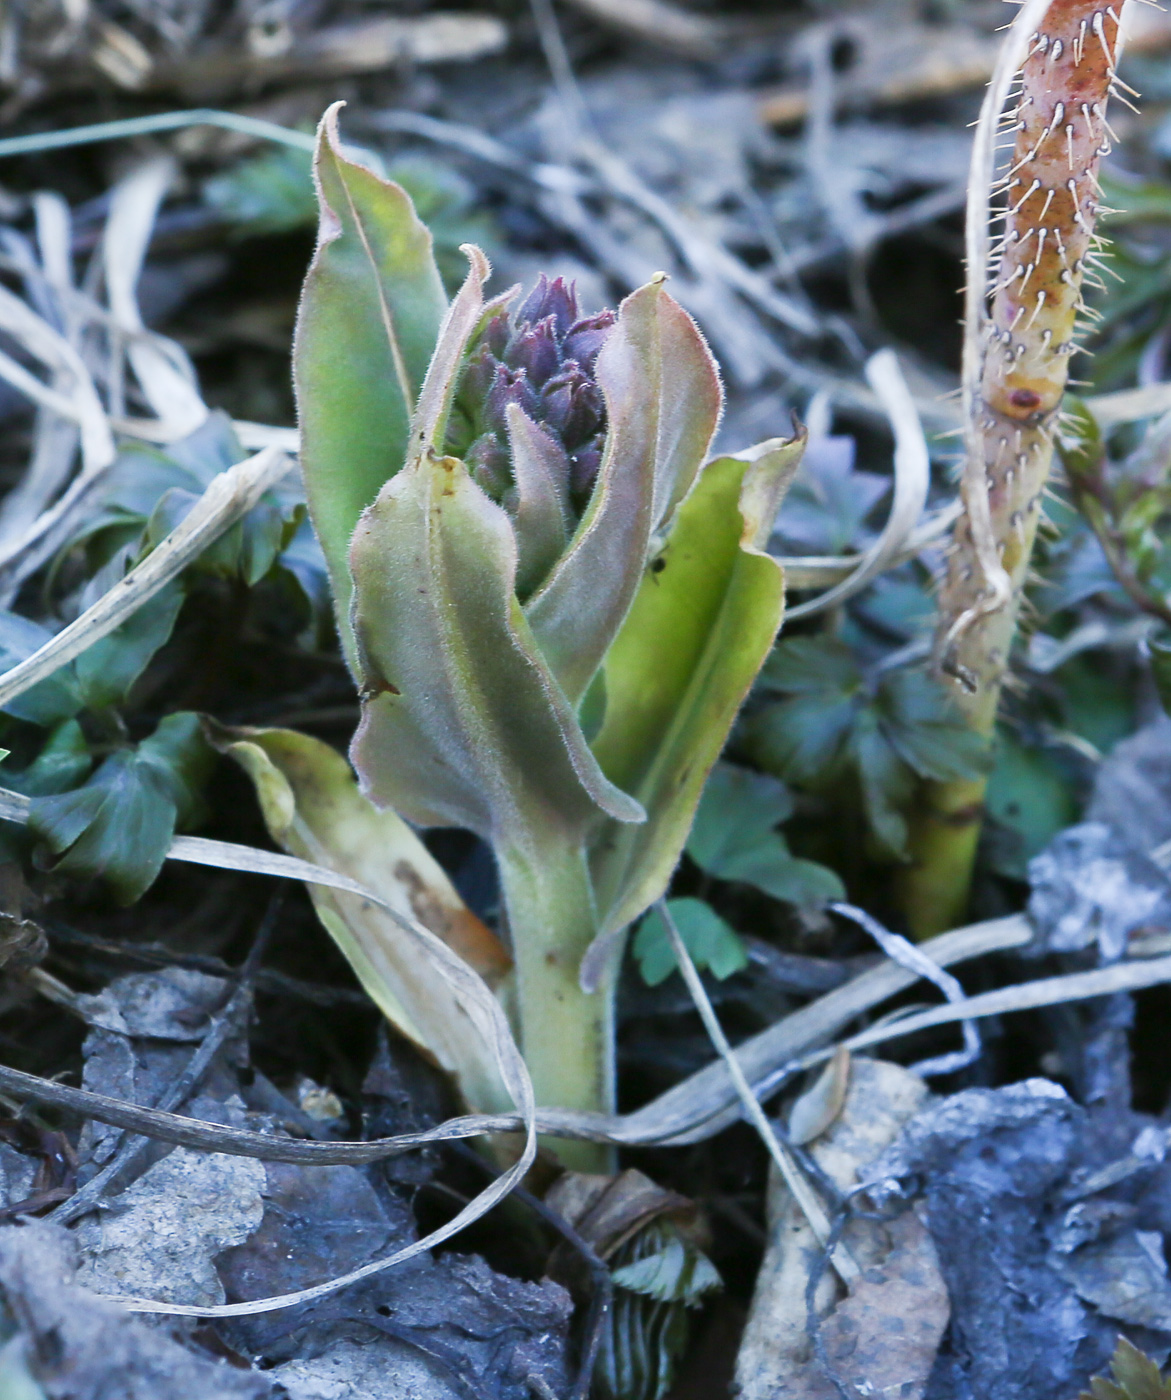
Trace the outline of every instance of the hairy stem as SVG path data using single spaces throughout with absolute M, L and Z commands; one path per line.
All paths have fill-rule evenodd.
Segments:
M 967 459 L 962 490 L 964 511 L 957 522 L 940 607 L 936 662 L 973 729 L 991 735 L 1016 630 L 1053 450 L 1053 438 L 1073 352 L 1085 278 L 1096 278 L 1094 226 L 1100 197 L 1097 175 L 1100 158 L 1110 147 L 1104 109 L 1114 84 L 1118 29 L 1117 9 L 1091 0 L 1053 0 L 1028 45 L 1018 106 L 1007 118 L 1016 140 L 1004 190 L 1004 235 L 991 260 L 995 273 L 990 316 L 980 304 L 978 333 L 967 338 L 965 376 L 968 387 Z M 903 895 L 914 933 L 923 938 L 960 919 L 964 910 L 982 815 L 983 785 L 967 782 L 930 785 L 920 814 Z
M 615 1103 L 614 1078 L 613 978 L 609 976 L 596 993 L 584 993 L 579 984 L 579 964 L 598 931 L 594 898 L 584 847 L 554 824 L 525 833 L 524 840 L 496 847 L 513 947 L 520 1043 L 532 1078 L 538 1105 L 613 1112 Z M 610 1169 L 612 1152 L 606 1145 L 551 1139 L 549 1144 L 569 1167 L 587 1172 Z

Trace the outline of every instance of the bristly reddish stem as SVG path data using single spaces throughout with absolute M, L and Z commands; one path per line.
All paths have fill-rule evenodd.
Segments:
M 1005 224 L 989 323 L 982 347 L 983 360 L 972 441 L 977 443 L 984 474 L 969 469 L 965 485 L 965 513 L 958 524 L 947 579 L 941 593 L 939 663 L 974 725 L 987 732 L 993 724 L 1052 456 L 1052 438 L 1076 342 L 1077 317 L 1084 312 L 1082 285 L 1094 262 L 1094 226 L 1099 206 L 1098 165 L 1110 142 L 1104 109 L 1114 83 L 1119 24 L 1117 9 L 1094 0 L 1053 0 L 1041 31 L 1034 35 L 1023 71 L 1019 105 L 1010 120 L 1016 131 L 1014 154 L 1004 186 Z M 993 539 L 1011 594 L 990 609 L 987 568 L 981 563 L 970 525 L 972 490 L 986 490 Z
M 1053 439 L 1076 339 L 1084 279 L 1094 275 L 1094 226 L 1099 207 L 1098 166 L 1109 145 L 1105 103 L 1118 80 L 1114 72 L 1119 38 L 1118 10 L 1097 0 L 1053 0 L 1026 48 L 1018 107 L 1006 120 L 1016 135 L 1011 163 L 1002 185 L 1004 234 L 990 261 L 995 269 L 990 314 L 984 319 L 984 297 L 970 295 L 964 376 L 967 423 L 963 501 L 941 594 L 935 661 L 972 727 L 984 735 L 993 732 L 1053 453 Z M 963 919 L 983 813 L 984 779 L 928 784 L 912 821 L 912 862 L 904 873 L 902 892 L 906 918 L 917 937 L 929 936 Z M 968 244 L 974 272 L 980 277 L 981 249 Z M 968 198 L 982 201 L 985 193 L 974 186 Z

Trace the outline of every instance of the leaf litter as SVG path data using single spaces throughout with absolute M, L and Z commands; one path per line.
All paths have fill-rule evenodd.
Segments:
M 212 1300 L 289 1292 L 344 1273 L 419 1237 L 395 1173 L 412 1175 L 417 1186 L 434 1169 L 435 1157 L 392 1159 L 384 1169 L 268 1162 L 152 1145 L 132 1173 L 135 1179 L 80 1220 L 70 1239 L 49 1225 L 7 1227 L 0 1233 L 5 1304 L 23 1331 L 5 1344 L 0 1373 L 47 1394 L 96 1394 L 121 1364 L 126 1393 L 270 1394 L 275 1381 L 293 1396 L 566 1393 L 568 1300 L 553 1284 L 522 1284 L 478 1261 L 429 1255 L 345 1293 L 267 1316 L 220 1321 L 217 1349 L 227 1362 L 209 1360 L 207 1336 L 180 1323 L 170 1337 L 79 1293 L 59 1280 L 72 1274 L 99 1290 Z M 865 1381 L 879 1385 L 889 1362 L 902 1384 L 959 1396 L 975 1375 L 988 1394 L 1071 1394 L 1093 1368 L 1107 1364 L 1111 1319 L 1128 1325 L 1144 1350 L 1164 1360 L 1166 1270 L 1160 1264 L 1162 1235 L 1171 1225 L 1162 1184 L 1162 1126 L 1118 1106 L 1130 1002 L 1123 995 L 1053 1034 L 1077 1097 L 1091 1106 L 1062 1106 L 1059 1094 L 1035 1087 L 1014 1098 L 1009 1090 L 968 1090 L 959 1108 L 987 1136 L 967 1133 L 928 1107 L 884 1162 L 891 1175 L 873 1181 L 888 1210 L 912 1196 L 918 1204 L 877 1222 L 851 1218 L 846 1238 L 864 1236 L 867 1228 L 889 1248 L 881 1279 L 868 1277 L 851 1299 L 837 1301 L 814 1338 L 835 1375 L 851 1385 L 849 1362 L 885 1334 L 887 1357 L 867 1366 Z M 622 154 L 644 190 L 661 192 L 687 214 L 681 223 L 647 201 L 615 165 L 566 144 L 554 103 L 547 103 L 512 149 L 540 155 L 549 170 L 584 170 L 599 182 L 586 205 L 561 195 L 515 201 L 529 216 L 539 207 L 551 226 L 584 234 L 585 253 L 618 281 L 639 281 L 638 260 L 674 266 L 693 308 L 725 355 L 734 384 L 752 386 L 762 364 L 778 364 L 777 325 L 793 328 L 807 315 L 799 301 L 767 296 L 735 259 L 752 244 L 755 213 L 743 196 L 764 164 L 802 164 L 794 143 L 764 132 L 743 92 L 682 91 L 676 98 L 646 97 L 641 72 L 582 84 L 612 135 L 630 127 Z M 103 253 L 109 265 L 109 323 L 134 343 L 124 365 L 85 346 L 84 373 L 55 340 L 11 310 L 11 325 L 42 350 L 47 388 L 27 385 L 39 402 L 38 449 L 48 467 L 29 514 L 52 548 L 23 555 L 7 571 L 13 590 L 58 548 L 62 521 L 74 528 L 98 501 L 110 522 L 125 505 L 116 493 L 90 494 L 101 470 L 109 483 L 104 412 L 87 416 L 87 375 L 99 401 L 114 402 L 128 373 L 130 414 L 151 414 L 169 435 L 193 426 L 203 400 L 191 401 L 183 355 L 141 330 L 133 290 L 168 174 L 165 163 L 145 165 L 118 186 Z M 1057 841 L 1034 868 L 1033 916 L 1040 931 L 1030 952 L 1079 968 L 1157 946 L 1166 923 L 1165 892 L 1150 846 L 1171 838 L 1170 806 L 1159 779 L 1166 737 L 1146 732 L 1124 743 L 1100 767 L 1087 818 L 1110 823 L 1115 834 L 1078 828 Z M 695 879 L 719 881 L 715 898 L 686 895 L 670 902 L 688 950 L 733 994 L 744 977 L 745 926 L 736 904 L 766 892 L 793 894 L 795 866 L 809 878 L 825 870 L 805 849 L 797 856 L 777 827 L 791 820 L 787 801 L 803 813 L 815 797 L 789 769 L 794 796 L 778 800 L 779 783 L 768 789 L 772 804 L 710 790 L 712 809 L 727 809 L 724 849 L 711 831 L 694 832 L 689 853 Z M 954 206 L 962 141 L 864 122 L 832 130 L 828 166 L 782 184 L 784 238 L 796 237 L 795 267 L 842 256 L 842 218 L 848 206 L 877 237 L 890 216 L 873 214 L 901 176 L 923 182 L 941 209 Z M 120 979 L 68 1004 L 89 1023 L 85 1086 L 132 1103 L 159 1103 L 230 991 L 222 979 L 174 969 L 138 980 Z M 899 765 L 934 774 L 948 745 L 929 700 L 867 671 L 868 658 L 850 639 L 851 656 L 863 658 L 858 707 L 877 710 L 877 736 L 851 734 L 849 751 L 878 838 L 898 848 Z M 77 61 L 101 71 L 125 92 L 144 81 L 157 92 L 174 82 L 176 53 L 213 57 L 219 74 L 232 69 L 199 6 L 176 7 L 176 28 L 154 31 L 150 7 L 125 22 L 105 19 L 85 40 L 71 38 Z M 234 1128 L 327 1141 L 323 1128 L 247 1061 L 246 1043 L 234 1034 L 181 1112 Z M 840 577 L 875 542 L 874 513 L 885 479 L 869 471 L 847 473 L 853 439 L 827 439 L 843 445 L 817 484 L 837 500 L 852 490 L 858 509 L 846 516 L 792 521 L 796 534 L 776 543 L 788 551 L 835 555 Z M 55 743 L 25 769 L 27 795 L 50 803 L 88 776 L 93 785 L 84 801 L 94 806 L 105 781 L 93 760 L 86 716 L 70 697 L 56 716 Z M 852 1111 L 845 1085 L 864 1084 L 874 1062 L 855 1055 L 847 1077 L 841 1055 L 798 1103 L 793 1139 L 809 1137 L 815 1162 L 835 1130 L 846 1131 Z M 678 10 L 615 14 L 605 3 L 582 5 L 601 21 L 684 46 L 711 45 L 706 17 L 688 30 Z M 1044 1301 L 1034 1340 L 992 1316 L 990 1279 L 1002 1267 Z M 832 102 L 855 102 L 882 87 L 873 56 L 894 26 L 859 16 L 855 39 L 867 58 Z M 61 290 L 70 279 L 57 249 L 68 211 L 39 196 L 39 253 L 44 281 Z M 68 1342 L 76 1389 L 61 1390 L 66 1366 L 52 1364 L 35 1344 L 68 1287 Z M 201 481 L 186 496 L 177 480 L 168 514 L 152 502 L 133 526 L 154 544 L 176 524 L 210 480 Z M 33 1196 L 40 1167 L 32 1153 L 3 1145 L 9 1204 Z M 89 1121 L 78 1144 L 81 1182 L 110 1159 L 120 1135 Z M 88 873 L 119 876 L 100 852 L 96 855 L 46 817 L 41 834 Z M 670 1293 L 681 1245 L 667 1244 L 651 1277 L 646 1258 L 624 1265 L 623 1278 Z M 52 86 L 64 70 L 36 24 L 19 36 L 37 79 Z M 170 846 L 174 824 L 154 794 L 143 809 L 154 847 L 144 863 L 152 875 Z M 675 965 L 663 932 L 644 923 L 646 979 L 667 982 Z M 725 1077 L 715 1100 L 686 1089 L 696 1106 L 683 1133 L 727 1115 L 733 1098 Z M 784 1078 L 787 1064 L 838 1030 L 828 1009 L 819 1030 L 760 1069 Z M 1114 1373 L 1123 1390 L 1157 1385 L 1123 1345 Z M 970 1223 L 948 1183 L 962 1188 L 965 1209 L 1004 1223 L 973 1249 Z M 258 583 L 280 551 L 263 564 L 265 545 L 225 571 Z M 933 1328 L 941 1328 L 942 1275 L 951 1295 L 951 1324 L 929 1376 Z M 1112 899 L 1087 877 L 1086 856 L 1112 863 Z M 890 1319 L 917 1310 L 923 1331 L 891 1344 Z M 81 472 L 62 496 L 74 449 L 62 447 L 80 427 L 84 448 Z M 731 418 L 776 411 L 750 393 L 733 402 Z M 1060 1381 L 1039 1371 L 1047 1340 L 1063 1368 Z M 60 340 L 77 348 L 85 340 L 68 316 L 55 328 Z M 869 1183 L 861 1147 L 837 1189 L 849 1193 L 858 1169 Z M 33 1256 L 16 1247 L 18 1237 L 36 1245 L 52 1270 L 48 1285 Z M 13 663 L 60 635 L 59 617 Z M 914 380 L 925 419 L 947 418 Z M 812 377 L 824 386 L 841 370 L 830 355 Z M 862 381 L 841 391 L 857 405 L 874 403 Z M 310 35 L 293 24 L 292 52 L 311 51 Z M 688 80 L 663 68 L 663 93 L 668 97 Z M 981 67 L 981 40 L 969 34 L 963 53 Z M 272 72 L 252 49 L 244 63 L 256 73 Z M 246 1357 L 264 1357 L 265 1373 L 239 1369 Z M 980 1357 L 989 1340 L 1004 1338 L 1000 1356 Z M 321 578 L 320 560 L 301 567 L 301 579 Z M 917 43 L 925 53 L 938 36 L 929 24 Z M 684 903 L 706 912 L 691 931 Z M 473 80 L 462 101 L 474 105 L 481 93 Z M 99 1316 L 111 1343 L 98 1354 Z M 92 838 L 117 845 L 119 827 Z M 198 1209 L 176 1210 L 175 1201 L 198 1198 Z M 150 637 L 140 644 L 148 662 L 156 649 Z

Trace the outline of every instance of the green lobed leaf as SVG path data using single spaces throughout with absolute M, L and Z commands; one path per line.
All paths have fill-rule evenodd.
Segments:
M 36 759 L 19 773 L 5 772 L 5 785 L 28 796 L 49 796 L 69 791 L 85 780 L 92 767 L 92 759 L 81 727 L 74 718 L 63 722 L 51 732 Z
M 54 726 L 75 715 L 85 704 L 73 667 L 63 667 L 26 691 L 10 700 L 4 707 L 4 712 L 18 719 L 44 726 Z M 6 671 L 25 660 L 51 639 L 53 633 L 36 622 L 7 610 L 0 610 L 0 670 Z
M 315 164 L 321 218 L 317 250 L 306 278 L 294 341 L 294 375 L 302 440 L 301 459 L 310 511 L 329 567 L 337 616 L 348 660 L 355 661 L 348 619 L 351 586 L 348 563 L 349 543 L 360 514 L 404 463 L 409 424 L 443 318 L 446 297 L 433 255 L 431 237 L 402 188 L 345 159 L 339 148 L 336 103 L 321 120 Z
M 606 712 L 593 748 L 608 778 L 640 800 L 649 815 L 644 827 L 606 830 L 595 839 L 593 865 L 604 934 L 585 976 L 599 975 L 614 937 L 664 892 L 689 834 L 700 795 L 740 707 L 777 633 L 783 608 L 783 577 L 779 564 L 762 550 L 779 498 L 799 462 L 804 440 L 770 442 L 742 457 L 722 457 L 708 464 L 678 511 L 665 547 L 648 565 L 633 606 L 605 661 Z
M 1005 838 L 990 842 L 990 863 L 1001 873 L 1017 879 L 1027 879 L 1028 861 L 1042 850 L 1059 831 L 1078 819 L 1078 802 L 1074 786 L 1050 751 L 1025 745 L 1002 726 L 997 738 L 996 761 L 989 778 L 985 801 L 988 816 L 1003 829 Z
M 608 411 L 606 446 L 592 498 L 566 553 L 525 609 L 539 646 L 570 700 L 576 704 L 583 697 L 630 606 L 642 578 L 653 533 L 660 529 L 690 488 L 710 448 L 723 401 L 716 366 L 693 320 L 665 291 L 660 277 L 625 298 L 598 357 L 595 375 Z
M 643 809 L 604 777 L 569 705 L 542 659 L 515 596 L 516 544 L 509 516 L 475 484 L 459 460 L 420 455 L 389 482 L 361 519 L 353 540 L 354 617 L 365 703 L 351 756 L 369 796 L 420 825 L 461 825 L 489 840 L 551 820 L 579 833 L 603 811 L 622 821 L 639 821 Z
M 154 882 L 166 855 L 177 824 L 193 815 L 197 793 L 211 757 L 194 714 L 181 713 L 164 718 L 152 736 L 133 749 L 120 750 L 105 760 L 82 788 L 57 795 L 32 797 L 28 830 L 60 858 L 54 869 L 82 878 L 103 878 L 121 903 L 132 903 Z
M 601 1400 L 658 1400 L 669 1390 L 691 1334 L 688 1310 L 701 1304 L 707 1295 L 723 1285 L 718 1274 L 700 1250 L 669 1221 L 660 1218 L 639 1232 L 612 1257 L 612 1273 L 616 1286 L 609 1326 L 604 1332 L 591 1390 Z
M 836 636 L 813 636 L 781 641 L 762 672 L 760 689 L 784 697 L 762 706 L 743 724 L 744 748 L 761 766 L 801 788 L 861 801 L 870 831 L 887 855 L 904 859 L 907 839 L 906 811 L 913 797 L 917 777 L 945 781 L 973 777 L 989 767 L 988 747 L 953 708 L 940 683 L 920 669 L 905 667 L 867 671 L 845 641 Z
M 775 777 L 721 762 L 712 771 L 699 804 L 686 849 L 693 862 L 716 878 L 748 884 L 775 898 L 797 904 L 808 905 L 846 897 L 844 887 L 835 873 L 826 867 L 793 856 L 783 837 L 772 828 L 792 814 L 793 804 L 788 790 Z
M 710 971 L 720 981 L 748 966 L 748 958 L 742 940 L 732 927 L 705 901 L 690 896 L 667 900 L 667 907 L 681 938 L 697 968 Z M 649 986 L 659 985 L 677 969 L 678 963 L 664 922 L 656 906 L 645 916 L 633 940 L 632 951 L 643 979 Z
M 1092 1379 L 1090 1393 L 1083 1392 L 1079 1400 L 1171 1400 L 1171 1382 L 1163 1378 L 1156 1363 L 1126 1338 L 1120 1335 L 1111 1363 L 1113 1381 L 1100 1376 Z
M 719 1273 L 702 1252 L 677 1234 L 672 1234 L 657 1253 L 647 1255 L 615 1269 L 612 1274 L 613 1282 L 620 1287 L 665 1302 L 682 1302 L 690 1306 L 698 1306 L 708 1293 L 721 1289 L 723 1285 Z
M 176 579 L 147 600 L 118 628 L 86 649 L 73 664 L 79 694 L 85 706 L 91 709 L 102 709 L 121 704 L 156 653 L 169 639 L 184 600 L 184 590 L 181 582 Z

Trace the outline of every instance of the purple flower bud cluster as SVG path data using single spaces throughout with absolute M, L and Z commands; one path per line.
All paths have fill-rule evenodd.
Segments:
M 504 310 L 489 319 L 469 356 L 459 385 L 448 432 L 447 451 L 464 459 L 474 479 L 494 500 L 504 501 L 513 485 L 506 422 L 506 405 L 514 402 L 564 448 L 569 497 L 578 513 L 589 499 L 600 463 L 606 425 L 603 397 L 593 377 L 597 356 L 616 315 L 608 310 L 584 319 L 579 313 L 575 286 L 558 277 L 550 282 L 543 273 L 534 289 L 511 317 Z

